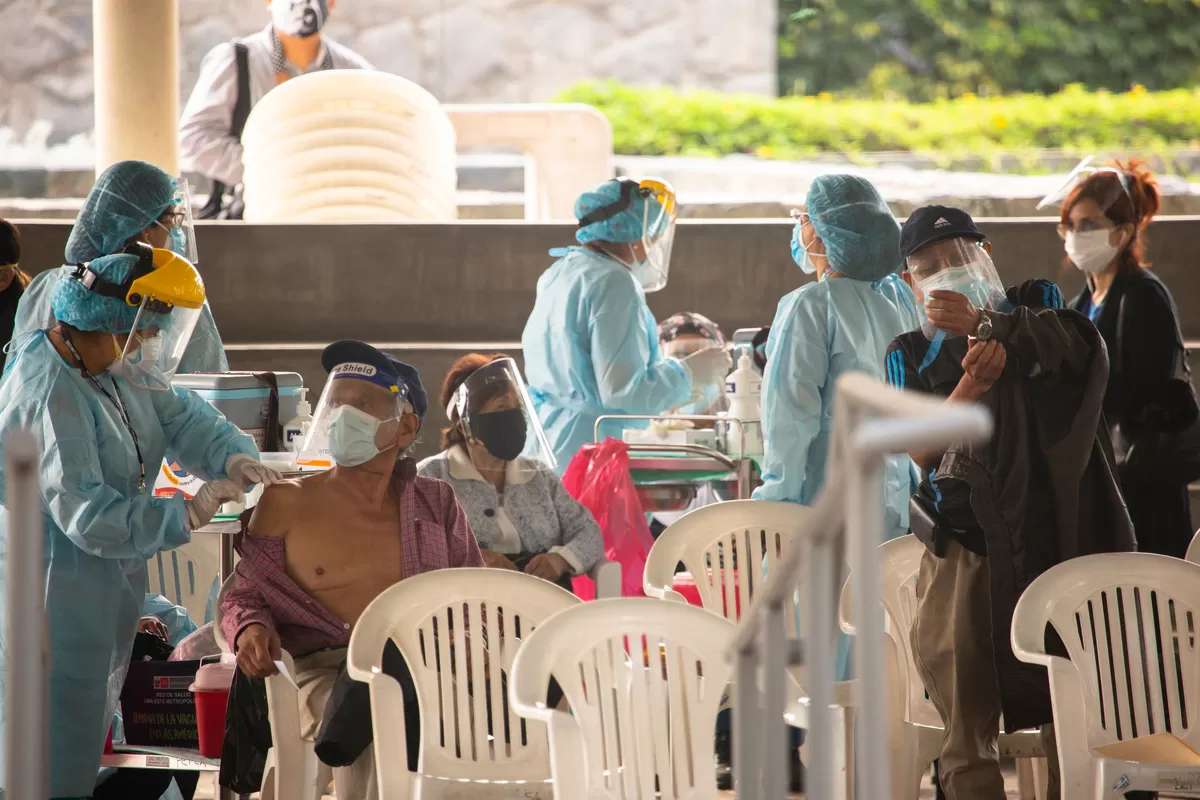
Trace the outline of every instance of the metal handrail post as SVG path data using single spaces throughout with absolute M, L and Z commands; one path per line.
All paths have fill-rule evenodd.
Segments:
M 43 507 L 38 476 L 40 453 L 35 437 L 27 430 L 8 431 L 5 440 L 5 507 L 8 513 L 7 616 L 7 670 L 5 738 L 5 793 L 10 798 L 47 798 L 49 793 L 48 727 L 49 713 L 47 678 L 50 666 L 48 626 L 45 610 L 44 533 Z

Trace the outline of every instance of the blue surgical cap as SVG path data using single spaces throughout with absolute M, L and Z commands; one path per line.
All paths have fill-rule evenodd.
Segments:
M 654 196 L 644 197 L 634 191 L 629 207 L 607 219 L 579 228 L 576 233 L 576 239 L 581 244 L 599 241 L 628 244 L 642 241 L 643 234 L 653 236 L 662 231 L 644 231 L 646 223 L 653 225 L 664 219 L 662 206 Z M 606 182 L 581 195 L 575 205 L 575 217 L 581 220 L 590 213 L 618 202 L 621 198 L 621 182 L 615 179 Z
M 53 291 L 50 302 L 55 319 L 82 331 L 124 334 L 132 330 L 139 309 L 118 298 L 108 297 L 89 290 L 77 279 L 64 275 L 58 282 Z M 100 277 L 117 284 L 125 282 L 139 260 L 137 256 L 122 254 L 101 256 L 90 261 L 90 269 Z
M 865 281 L 878 280 L 897 271 L 902 263 L 899 244 L 900 227 L 889 208 L 872 184 L 864 178 L 842 174 L 818 176 L 810 185 L 807 195 L 807 211 L 817 234 L 824 244 L 830 268 L 850 278 Z
M 112 165 L 99 176 L 85 200 L 70 234 L 65 251 L 65 264 L 78 264 L 118 252 L 128 240 L 150 226 L 171 205 L 178 187 L 177 180 L 156 166 L 140 161 L 122 161 Z

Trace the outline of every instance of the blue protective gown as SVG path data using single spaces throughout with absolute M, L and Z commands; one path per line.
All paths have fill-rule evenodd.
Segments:
M 753 495 L 757 499 L 813 504 L 824 483 L 832 431 L 833 397 L 837 378 L 854 369 L 884 382 L 885 353 L 894 336 L 919 328 L 922 317 L 911 289 L 896 275 L 876 281 L 862 281 L 841 277 L 806 284 L 782 299 L 771 327 L 761 400 L 765 451 L 762 485 Z M 889 539 L 908 532 L 908 502 L 913 492 L 911 460 L 906 456 L 891 457 L 885 471 L 885 535 Z
M 35 275 L 17 305 L 11 342 L 16 342 L 25 334 L 33 330 L 48 330 L 57 324 L 49 301 L 59 278 L 64 274 L 63 269 L 51 269 Z M 206 301 L 176 372 L 183 373 L 229 372 L 228 364 L 222 340 Z
M 627 268 L 612 259 L 585 248 L 571 248 L 538 281 L 536 302 L 522 335 L 525 370 L 532 398 L 555 456 L 559 476 L 564 473 L 570 461 L 583 445 L 593 441 L 596 419 L 605 414 L 656 415 L 689 401 L 691 394 L 691 377 L 679 361 L 661 356 L 656 322 L 647 304 L 644 291 Z
M 40 330 L 15 342 L 0 388 L 0 432 L 23 426 L 32 430 L 42 445 L 40 487 L 44 502 L 45 597 L 52 658 L 49 676 L 51 797 L 85 797 L 92 793 L 104 743 L 124 679 L 147 585 L 147 558 L 190 541 L 184 500 L 138 493 L 140 467 L 132 440 L 114 405 L 60 356 Z M 147 392 L 106 374 L 97 379 L 112 394 L 117 384 L 140 446 L 150 482 L 164 456 L 178 461 L 190 472 L 208 479 L 224 478 L 227 459 L 237 453 L 260 457 L 252 441 L 192 391 L 177 389 L 167 392 Z M 6 509 L 0 510 L 0 625 L 5 615 L 8 521 Z M 0 645 L 0 704 L 4 698 L 6 643 Z M 3 440 L 0 436 L 0 503 L 4 493 Z
M 849 370 L 861 371 L 883 382 L 887 347 L 895 336 L 920 327 L 921 315 L 912 290 L 896 275 L 872 282 L 845 278 L 830 278 L 805 285 L 781 299 L 769 336 L 761 399 L 764 442 L 763 483 L 753 494 L 754 499 L 813 504 L 824 483 L 833 427 L 833 399 L 837 378 Z M 890 457 L 884 471 L 884 536 L 886 540 L 908 533 L 908 502 L 916 487 L 916 472 L 908 455 Z M 835 673 L 836 680 L 850 679 L 851 638 L 840 634 Z

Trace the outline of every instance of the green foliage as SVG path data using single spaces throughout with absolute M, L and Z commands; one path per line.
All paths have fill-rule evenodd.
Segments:
M 1200 0 L 892 0 L 780 0 L 780 78 L 782 94 L 850 93 L 876 98 L 905 97 L 924 101 L 968 94 L 984 95 L 1025 92 L 1052 93 L 1072 84 L 1124 92 L 1136 83 L 1155 91 L 1193 85 L 1200 80 Z
M 1076 85 L 1050 96 L 1027 94 L 983 98 L 973 96 L 927 103 L 841 99 L 832 96 L 772 98 L 653 88 L 636 88 L 610 82 L 580 84 L 561 95 L 559 101 L 588 103 L 605 112 L 612 124 L 618 154 L 721 156 L 740 153 L 779 159 L 798 159 L 822 153 L 866 153 L 888 151 L 933 154 L 944 161 L 960 156 L 986 157 L 1048 149 L 1079 151 L 1155 151 L 1200 145 L 1200 88 L 1150 92 L 1139 86 L 1126 93 L 1090 92 Z

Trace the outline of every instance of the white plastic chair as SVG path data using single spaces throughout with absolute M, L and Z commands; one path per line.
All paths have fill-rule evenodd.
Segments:
M 391 800 L 403 798 L 496 797 L 523 798 L 549 781 L 550 769 L 546 731 L 541 725 L 523 721 L 513 714 L 504 689 L 521 642 L 554 613 L 582 604 L 579 599 L 551 582 L 508 570 L 468 568 L 439 570 L 411 577 L 381 593 L 364 611 L 352 633 L 348 661 L 349 676 L 370 685 L 376 764 L 380 795 Z M 391 638 L 406 660 L 415 684 L 421 719 L 420 755 L 417 775 L 408 771 L 403 697 L 399 683 L 381 671 L 384 646 Z M 544 702 L 548 681 L 540 688 Z M 489 711 L 494 733 L 489 732 Z
M 185 608 L 193 621 L 198 625 L 205 623 L 207 605 L 211 588 L 219 573 L 219 556 L 220 536 L 196 536 L 191 542 L 173 550 L 160 552 L 147 560 L 148 580 L 148 592 L 161 594 L 172 602 Z
M 680 603 L 665 603 L 642 597 L 599 601 L 567 609 L 546 622 L 525 641 L 514 662 L 510 687 L 511 704 L 519 715 L 548 724 L 555 796 L 559 800 L 624 800 L 666 798 L 685 800 L 715 800 L 717 795 L 714 759 L 715 725 L 723 691 L 732 676 L 732 665 L 724 656 L 737 628 L 733 623 L 707 611 Z M 570 703 L 570 712 L 546 707 L 544 688 L 552 676 L 558 681 Z M 791 721 L 803 722 L 800 708 L 793 703 Z M 793 680 L 787 697 L 799 699 L 800 690 Z
M 1118 798 L 1133 790 L 1172 790 L 1187 793 L 1200 791 L 1198 768 L 1117 760 L 1097 754 L 1097 747 L 1161 732 L 1172 733 L 1193 749 L 1200 749 L 1200 729 L 1195 720 L 1200 711 L 1200 659 L 1197 655 L 1197 618 L 1200 613 L 1200 567 L 1186 561 L 1152 554 L 1124 553 L 1086 556 L 1056 565 L 1037 578 L 1017 601 L 1012 624 L 1012 647 L 1018 659 L 1048 667 L 1053 703 L 1064 800 L 1080 798 Z M 1066 645 L 1068 659 L 1045 652 L 1045 626 L 1051 625 Z
M 681 561 L 695 580 L 703 608 L 734 622 L 739 620 L 739 610 L 749 610 L 754 595 L 766 585 L 793 539 L 803 517 L 810 512 L 806 506 L 790 503 L 747 500 L 735 500 L 704 506 L 686 514 L 661 533 L 648 555 L 644 573 L 644 590 L 649 597 L 685 602 L 685 598 L 673 588 L 675 569 Z M 787 636 L 800 637 L 801 592 L 794 613 L 785 615 Z M 803 687 L 804 673 L 802 666 L 789 670 L 795 680 Z M 845 770 L 845 735 L 839 737 L 841 761 Z M 841 728 L 845 731 L 845 715 L 840 715 Z M 730 701 L 721 708 L 733 707 Z
M 622 596 L 622 568 L 620 562 L 601 560 L 586 575 L 593 580 L 595 588 L 595 599 L 599 600 L 603 599 L 618 598 Z
M 891 766 L 895 800 L 915 800 L 919 797 L 922 781 L 940 752 L 944 731 L 940 715 L 929 698 L 916 668 L 910 638 L 917 610 L 916 580 L 925 548 L 915 536 L 906 535 L 884 543 L 879 547 L 882 580 L 881 593 L 886 614 L 887 631 L 885 672 L 889 699 L 889 722 L 888 739 L 891 749 Z M 1045 759 L 1040 732 L 1022 732 L 1000 735 L 999 749 L 1004 756 L 1018 758 L 1021 799 L 1026 800 L 1045 795 L 1035 785 L 1030 759 Z M 847 634 L 856 635 L 851 600 L 853 594 L 852 577 L 844 584 L 839 605 L 840 625 Z M 842 683 L 838 698 L 853 697 L 853 688 Z
M 313 741 L 302 739 L 299 714 L 299 696 L 295 687 L 280 674 L 265 679 L 268 708 L 268 720 L 271 728 L 272 746 L 266 757 L 261 794 L 262 800 L 321 800 L 332 779 L 332 769 L 320 761 L 315 754 Z M 224 652 L 233 652 L 221 629 L 221 606 L 226 591 L 237 578 L 231 575 L 222 585 L 214 613 L 214 638 Z M 290 654 L 282 650 L 282 659 L 291 674 L 295 674 L 294 662 Z
M 1185 560 L 1192 563 L 1200 564 L 1200 531 L 1197 531 L 1190 543 L 1185 555 Z

